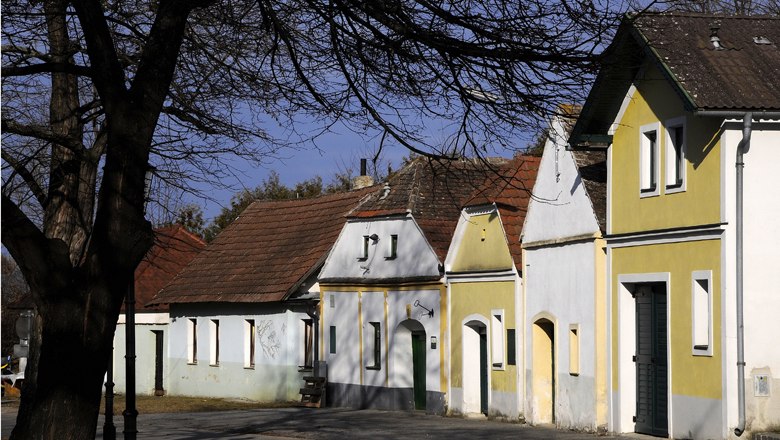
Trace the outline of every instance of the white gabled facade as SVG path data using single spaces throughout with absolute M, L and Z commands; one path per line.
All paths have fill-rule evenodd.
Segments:
M 429 412 L 443 413 L 445 408 L 446 376 L 443 366 L 445 339 L 444 329 L 445 297 L 439 267 L 441 263 L 413 218 L 409 215 L 370 219 L 355 219 L 348 221 L 320 272 L 321 300 L 321 331 L 320 358 L 328 364 L 328 405 L 387 409 L 424 409 Z
M 553 123 L 547 140 L 522 236 L 524 252 L 524 309 L 525 418 L 531 423 L 553 423 L 562 428 L 594 431 L 605 428 L 607 423 L 606 344 L 606 259 L 600 226 L 573 153 L 565 148 L 566 131 L 563 121 L 556 119 Z

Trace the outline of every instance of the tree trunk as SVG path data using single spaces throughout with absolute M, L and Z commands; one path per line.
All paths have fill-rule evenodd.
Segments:
M 42 297 L 54 299 L 38 305 L 38 315 L 35 334 L 30 352 L 34 356 L 29 359 L 26 374 L 31 380 L 25 382 L 16 425 L 10 439 L 94 439 L 100 403 L 102 384 L 112 346 L 112 341 L 123 291 L 120 287 L 115 292 L 99 291 L 105 289 L 77 281 L 69 288 L 70 292 L 41 292 Z M 111 298 L 109 303 L 102 303 L 105 298 Z

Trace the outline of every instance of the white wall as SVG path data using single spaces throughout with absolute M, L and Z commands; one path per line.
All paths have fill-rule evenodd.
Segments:
M 579 176 L 575 162 L 571 152 L 564 148 L 566 136 L 557 133 L 563 133 L 560 123 L 556 121 L 551 126 L 551 138 L 546 143 L 537 178 L 533 191 L 534 198 L 530 201 L 528 213 L 523 230 L 523 243 L 528 243 L 594 234 L 600 230 L 590 201 L 586 195 L 584 185 Z
M 156 335 L 152 331 L 163 331 L 163 385 L 166 390 L 168 381 L 167 373 L 168 317 L 168 313 L 145 313 L 136 315 L 135 339 L 136 351 L 136 363 L 135 367 L 136 373 L 136 393 L 140 395 L 154 395 Z M 114 392 L 126 394 L 126 335 L 124 315 L 121 316 L 114 335 L 113 372 Z
M 780 351 L 777 340 L 780 330 L 780 285 L 777 274 L 780 263 L 780 191 L 778 187 L 778 166 L 780 162 L 780 123 L 754 123 L 750 149 L 744 156 L 744 309 L 746 408 L 749 427 L 753 431 L 780 424 Z M 725 178 L 725 193 L 723 199 L 726 225 L 724 281 L 724 303 L 725 349 L 724 366 L 728 405 L 728 424 L 731 432 L 737 421 L 736 322 L 736 219 L 735 215 L 736 179 L 735 162 L 737 145 L 742 138 L 740 124 L 729 124 L 722 138 L 723 152 L 722 167 Z M 754 397 L 753 378 L 756 374 L 768 374 L 771 386 L 770 397 Z
M 286 401 L 300 399 L 299 388 L 303 385 L 302 378 L 304 374 L 298 371 L 304 341 L 301 320 L 310 318 L 302 311 L 294 311 L 278 304 L 191 304 L 193 305 L 172 305 L 169 335 L 169 395 L 182 395 L 241 398 L 264 401 Z M 255 368 L 244 368 L 245 324 L 246 319 L 255 319 Z M 220 342 L 218 366 L 209 365 L 210 340 L 209 335 L 209 321 L 213 319 L 219 319 Z M 191 318 L 197 318 L 197 364 L 187 364 L 187 321 Z
M 320 274 L 319 279 L 346 278 L 364 280 L 374 280 L 416 276 L 439 276 L 438 259 L 411 216 L 406 218 L 351 221 L 346 223 Z M 370 236 L 377 233 L 379 241 L 370 243 L 368 258 L 360 259 L 363 236 Z M 398 235 L 397 259 L 386 259 L 387 251 L 392 233 Z
M 531 335 L 534 322 L 542 316 L 555 324 L 556 385 L 556 422 L 560 427 L 587 429 L 596 429 L 595 346 L 595 246 L 593 242 L 583 242 L 561 246 L 553 246 L 526 250 L 526 271 L 524 280 L 526 287 L 525 310 L 525 335 Z M 526 337 L 525 351 L 526 361 L 526 416 L 532 423 L 538 410 L 533 407 L 533 343 Z M 578 377 L 569 374 L 569 329 L 571 324 L 577 324 L 580 344 L 579 353 L 580 360 Z

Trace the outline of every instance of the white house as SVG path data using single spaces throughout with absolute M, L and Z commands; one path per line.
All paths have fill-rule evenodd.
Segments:
M 606 295 L 606 256 L 603 236 L 606 205 L 606 154 L 602 152 L 574 152 L 566 150 L 566 141 L 572 121 L 572 108 L 561 107 L 562 115 L 552 121 L 523 231 L 524 264 L 525 362 L 526 419 L 532 423 L 553 423 L 562 428 L 594 431 L 607 428 Z
M 299 399 L 304 377 L 312 376 L 316 358 L 318 304 L 320 296 L 316 279 L 327 254 L 345 222 L 345 218 L 373 188 L 365 188 L 344 193 L 299 200 L 254 202 L 183 270 L 176 279 L 157 295 L 155 302 L 170 304 L 170 329 L 168 345 L 169 372 L 168 393 L 174 395 L 247 398 L 262 401 L 290 401 Z

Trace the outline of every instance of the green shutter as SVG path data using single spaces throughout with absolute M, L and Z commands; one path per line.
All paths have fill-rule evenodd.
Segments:
M 516 365 L 516 329 L 506 329 L 507 357 L 507 365 Z

